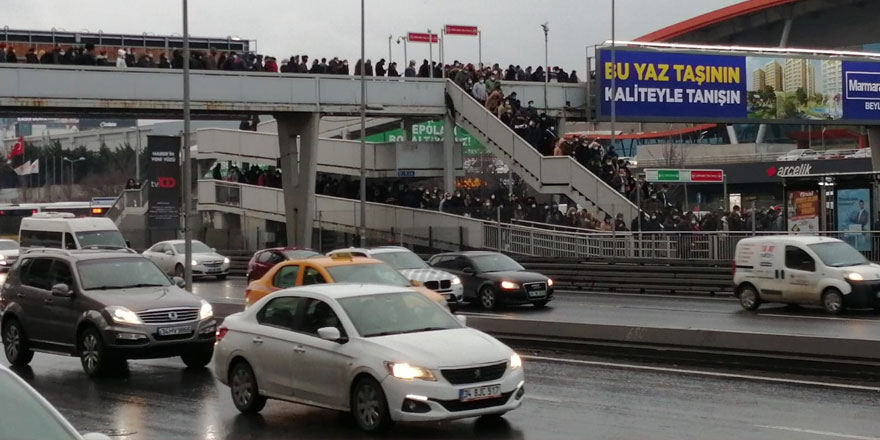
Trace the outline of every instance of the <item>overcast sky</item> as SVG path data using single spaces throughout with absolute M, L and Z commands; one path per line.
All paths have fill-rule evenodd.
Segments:
M 366 54 L 374 62 L 388 55 L 388 35 L 394 35 L 392 58 L 399 63 L 403 58 L 403 45 L 396 44 L 396 37 L 410 31 L 439 31 L 444 24 L 478 25 L 483 33 L 483 61 L 507 64 L 537 65 L 543 62 L 543 34 L 539 24 L 549 22 L 549 63 L 582 72 L 585 67 L 585 47 L 600 43 L 611 37 L 610 0 L 366 0 Z M 236 35 L 244 39 L 257 40 L 259 52 L 281 58 L 296 54 L 324 57 L 341 56 L 354 64 L 360 53 L 360 3 L 356 0 L 190 0 L 190 33 L 195 36 L 218 37 Z M 88 30 L 94 32 L 139 34 L 145 32 L 166 35 L 181 32 L 181 0 L 0 0 L 3 17 L 1 24 L 16 29 L 49 30 L 54 27 L 74 31 Z M 617 0 L 617 40 L 632 39 L 674 23 L 737 2 L 737 0 Z M 448 37 L 446 45 L 446 62 L 456 59 L 476 63 L 478 53 L 476 37 Z M 418 61 L 428 57 L 428 45 L 410 43 L 407 56 Z

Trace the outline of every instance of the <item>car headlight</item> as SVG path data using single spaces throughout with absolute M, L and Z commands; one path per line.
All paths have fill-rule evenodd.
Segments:
M 547 281 L 547 285 L 548 287 L 552 287 L 554 283 L 554 281 L 552 279 L 548 278 Z
M 432 372 L 428 369 L 416 366 L 413 366 L 407 363 L 386 362 L 385 365 L 391 375 L 398 379 L 409 380 L 418 379 L 428 381 L 436 381 L 436 379 Z
M 848 272 L 844 274 L 845 278 L 851 281 L 863 281 L 864 277 L 859 273 L 853 272 Z
M 223 263 L 226 264 L 230 264 L 230 259 L 228 257 L 224 257 Z
M 501 287 L 508 290 L 519 289 L 519 284 L 513 282 L 507 281 L 502 281 L 501 283 Z
M 192 266 L 197 266 L 199 264 L 198 261 L 194 260 L 192 260 L 191 263 Z
M 6 256 L 2 254 L 0 254 L 0 260 L 5 260 L 6 258 Z
M 130 324 L 142 324 L 141 319 L 137 315 L 137 314 L 128 309 L 124 307 L 118 306 L 110 306 L 106 309 L 115 323 L 119 323 Z
M 201 300 L 201 306 L 199 314 L 199 319 L 202 320 L 207 319 L 213 317 L 213 309 L 210 303 L 204 300 Z
M 510 358 L 509 363 L 509 367 L 514 370 L 520 368 L 522 365 L 522 361 L 520 357 L 517 353 L 513 353 Z
M 460 278 L 456 277 L 452 279 L 451 282 L 452 285 L 457 285 L 461 284 L 461 282 Z

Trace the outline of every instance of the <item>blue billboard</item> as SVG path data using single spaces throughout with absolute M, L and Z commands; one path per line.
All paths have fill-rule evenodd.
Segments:
M 860 124 L 880 121 L 880 63 L 826 58 L 790 56 L 671 52 L 650 50 L 616 49 L 613 66 L 610 49 L 599 50 L 598 81 L 598 117 L 606 120 L 610 118 L 612 99 L 615 103 L 615 115 L 620 120 L 642 121 L 723 122 L 748 123 L 803 123 L 833 121 L 837 124 Z M 612 90 L 611 79 L 617 71 L 616 87 Z
M 866 188 L 857 189 L 839 189 L 836 194 L 837 210 L 837 229 L 842 232 L 840 238 L 848 243 L 858 250 L 863 251 L 871 251 L 870 233 L 871 225 L 871 198 L 870 189 Z
M 613 93 L 611 80 L 614 73 L 610 51 L 600 51 L 600 63 L 601 115 L 611 115 L 612 92 L 615 97 L 615 115 L 626 117 L 719 118 L 723 119 L 742 118 L 746 111 L 745 61 L 743 56 L 627 51 L 616 51 L 614 64 L 617 68 L 617 79 Z

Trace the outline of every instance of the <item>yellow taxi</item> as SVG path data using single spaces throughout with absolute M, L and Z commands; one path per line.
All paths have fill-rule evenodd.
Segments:
M 272 292 L 291 287 L 340 282 L 379 284 L 397 286 L 409 286 L 434 301 L 446 306 L 445 297 L 421 285 L 416 281 L 410 281 L 387 264 L 377 259 L 361 257 L 354 257 L 349 254 L 342 253 L 327 257 L 316 257 L 300 260 L 292 260 L 279 263 L 266 272 L 264 276 L 251 282 L 245 290 L 246 308 Z

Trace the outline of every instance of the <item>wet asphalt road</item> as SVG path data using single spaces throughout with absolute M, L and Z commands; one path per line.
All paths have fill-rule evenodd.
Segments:
M 833 337 L 850 337 L 856 339 L 880 339 L 880 314 L 872 310 L 849 310 L 838 316 L 830 316 L 818 307 L 794 308 L 776 304 L 763 305 L 757 312 L 748 312 L 742 309 L 732 297 L 647 295 L 579 292 L 557 292 L 553 301 L 544 310 L 526 306 L 510 307 L 486 312 L 475 306 L 466 306 L 459 311 L 465 314 L 479 314 L 507 318 L 543 321 L 588 323 L 610 325 L 635 325 L 660 328 L 693 328 L 731 331 Z M 220 282 L 209 280 L 195 282 L 194 292 L 211 302 L 219 315 L 230 314 L 240 310 L 244 300 L 243 294 L 246 284 L 244 278 L 234 278 Z
M 397 439 L 645 439 L 658 440 L 831 439 L 880 440 L 880 389 L 858 390 L 803 384 L 763 382 L 747 378 L 729 378 L 669 371 L 642 371 L 615 365 L 591 365 L 526 358 L 527 396 L 522 407 L 499 420 L 470 419 L 445 423 L 419 424 L 399 424 L 385 437 Z M 89 381 L 81 371 L 78 359 L 38 354 L 30 368 L 16 370 L 65 415 L 82 432 L 104 432 L 119 440 L 204 440 L 349 439 L 366 438 L 344 414 L 272 400 L 259 416 L 241 416 L 234 407 L 227 388 L 213 378 L 211 370 L 186 371 L 179 360 L 129 361 L 129 371 L 119 377 Z

